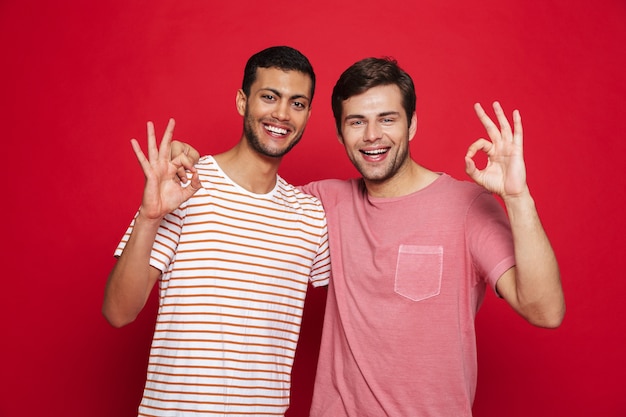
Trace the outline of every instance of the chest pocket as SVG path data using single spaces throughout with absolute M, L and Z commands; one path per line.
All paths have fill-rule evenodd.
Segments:
M 443 246 L 430 246 L 400 245 L 398 253 L 394 285 L 394 291 L 400 295 L 414 301 L 421 301 L 439 295 L 441 289 L 441 285 L 443 264 Z

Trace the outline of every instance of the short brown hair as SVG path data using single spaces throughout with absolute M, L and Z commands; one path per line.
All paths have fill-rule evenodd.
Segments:
M 403 70 L 398 66 L 397 61 L 389 57 L 379 58 L 371 58 L 363 59 L 355 63 L 343 72 L 334 87 L 332 93 L 331 104 L 338 134 L 341 134 L 341 130 L 342 102 L 353 96 L 361 94 L 374 87 L 385 85 L 397 85 L 401 92 L 403 99 L 403 104 L 409 123 L 415 111 L 416 105 L 416 96 L 414 84 L 412 78 Z

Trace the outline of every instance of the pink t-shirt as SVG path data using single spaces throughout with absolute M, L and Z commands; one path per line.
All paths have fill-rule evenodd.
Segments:
M 458 181 L 444 174 L 429 186 L 415 193 L 398 198 L 382 199 L 369 197 L 361 180 L 328 180 L 308 184 L 303 190 L 320 198 L 327 214 L 332 269 L 311 416 L 339 417 L 344 416 L 470 416 L 475 392 L 477 368 L 474 319 L 485 293 L 486 284 L 493 287 L 501 275 L 515 264 L 510 226 L 504 210 L 491 194 L 473 183 Z

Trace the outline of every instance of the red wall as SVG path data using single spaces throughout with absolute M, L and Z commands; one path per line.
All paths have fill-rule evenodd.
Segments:
M 397 2 L 366 0 L 299 2 L 276 0 L 271 2 L 141 1 L 17 1 L 0 1 L 0 110 L 5 182 L 1 219 L 5 238 L 0 313 L 2 319 L 0 417 L 49 416 L 134 416 L 141 393 L 156 305 L 154 298 L 137 322 L 121 330 L 110 328 L 100 314 L 103 286 L 114 261 L 112 252 L 140 201 L 143 178 L 128 141 L 133 136 L 145 140 L 145 120 L 154 120 L 161 132 L 170 116 L 177 118 L 176 136 L 197 146 L 204 153 L 215 153 L 232 146 L 239 137 L 241 121 L 235 110 L 235 95 L 247 57 L 268 45 L 287 44 L 300 48 L 312 60 L 320 81 L 305 138 L 285 161 L 281 174 L 295 184 L 326 177 L 349 177 L 355 175 L 334 135 L 329 103 L 331 87 L 341 71 L 356 60 L 368 56 L 392 55 L 414 76 L 418 92 L 419 129 L 411 154 L 424 165 L 464 178 L 463 157 L 467 145 L 484 133 L 473 113 L 472 103 L 500 100 L 510 114 L 515 105 L 522 111 L 530 185 L 561 265 L 568 310 L 563 326 L 554 332 L 532 328 L 491 294 L 478 316 L 479 380 L 475 409 L 476 417 L 557 416 L 626 416 L 626 316 L 623 297 L 626 287 L 620 260 L 624 246 L 626 75 L 626 3 L 622 0 L 587 1 L 465 0 L 428 0 Z M 325 291 L 311 290 L 295 368 L 292 416 L 305 416 L 310 400 Z

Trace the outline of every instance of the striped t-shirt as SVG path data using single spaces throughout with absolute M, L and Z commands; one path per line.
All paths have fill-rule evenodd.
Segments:
M 196 165 L 203 187 L 178 209 L 165 217 L 158 232 L 151 256 L 151 265 L 161 270 L 159 311 L 150 355 L 146 385 L 139 411 L 139 416 L 282 416 L 289 405 L 290 375 L 299 334 L 305 296 L 309 280 L 316 286 L 327 285 L 330 273 L 330 265 L 325 214 L 319 200 L 301 192 L 278 177 L 276 187 L 266 195 L 254 194 L 238 186 L 224 174 L 211 156 L 205 156 Z M 132 223 L 115 253 L 119 256 L 132 230 Z

